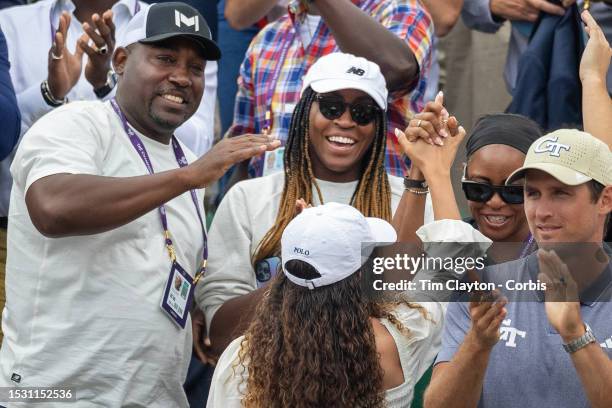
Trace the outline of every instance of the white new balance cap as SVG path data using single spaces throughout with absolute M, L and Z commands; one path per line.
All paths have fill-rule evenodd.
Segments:
M 357 89 L 362 91 L 372 97 L 379 107 L 386 111 L 388 94 L 385 79 L 378 65 L 364 58 L 344 53 L 337 52 L 323 56 L 316 61 L 311 67 L 305 76 L 303 82 L 302 93 L 310 86 L 316 93 L 324 93 L 331 92 L 343 89 Z
M 393 243 L 398 238 L 394 229 L 388 222 L 381 219 L 365 217 L 356 209 L 349 205 L 334 203 L 329 203 L 316 207 L 308 208 L 290 222 L 284 231 L 281 240 L 281 256 L 283 264 L 283 270 L 288 279 L 295 284 L 312 289 L 341 281 L 356 272 L 365 262 L 373 249 L 376 245 Z M 290 260 L 298 260 L 306 262 L 318 272 L 321 276 L 314 279 L 305 279 L 297 277 L 288 272 L 285 266 Z M 369 250 L 364 249 L 364 243 Z

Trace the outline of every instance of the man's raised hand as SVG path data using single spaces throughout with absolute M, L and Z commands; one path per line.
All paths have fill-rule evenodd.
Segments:
M 211 184 L 223 176 L 230 167 L 238 163 L 259 155 L 267 151 L 272 151 L 276 149 L 280 146 L 281 142 L 268 136 L 248 134 L 241 136 L 226 138 L 214 145 L 212 149 L 199 159 L 186 168 L 189 170 L 189 183 L 192 187 L 199 188 L 203 188 Z
M 54 35 L 54 40 L 48 55 L 48 80 L 49 90 L 54 98 L 62 101 L 68 93 L 75 85 L 78 81 L 81 75 L 82 65 L 83 50 L 77 47 L 74 54 L 70 53 L 66 46 L 67 34 L 71 19 L 69 12 L 63 12 L 59 20 L 59 25 L 57 30 Z
M 107 10 L 101 16 L 97 14 L 93 14 L 91 19 L 92 24 L 86 22 L 81 25 L 85 33 L 79 40 L 77 46 L 81 50 L 88 55 L 88 60 L 85 69 L 85 77 L 95 90 L 101 88 L 106 84 L 108 71 L 110 70 L 112 57 L 115 47 L 115 26 L 113 22 L 113 14 L 111 10 Z

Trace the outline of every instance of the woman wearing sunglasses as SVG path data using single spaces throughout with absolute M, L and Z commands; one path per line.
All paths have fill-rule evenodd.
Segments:
M 533 240 L 530 234 L 523 207 L 523 184 L 505 186 L 505 182 L 509 175 L 523 164 L 527 150 L 532 143 L 541 136 L 541 131 L 535 122 L 523 116 L 510 114 L 493 114 L 482 117 L 475 125 L 467 141 L 466 148 L 467 159 L 462 180 L 462 186 L 471 214 L 469 222 L 486 236 L 495 242 L 524 242 L 520 256 L 524 256 L 533 250 Z
M 506 186 L 505 182 L 509 175 L 523 164 L 527 150 L 532 143 L 542 135 L 537 123 L 521 115 L 499 113 L 487 115 L 478 120 L 467 140 L 466 151 L 467 161 L 465 165 L 462 180 L 462 187 L 472 216 L 465 220 L 494 242 L 523 242 L 519 254 L 512 254 L 512 257 L 525 256 L 534 249 L 533 239 L 530 235 L 523 207 L 523 188 L 521 184 Z M 428 140 L 434 140 L 440 136 L 436 128 L 444 121 L 443 108 L 440 103 L 430 103 L 423 112 L 416 115 L 406 130 L 406 135 L 409 140 L 418 136 Z
M 330 202 L 350 204 L 366 216 L 379 218 L 390 221 L 404 191 L 403 179 L 386 175 L 385 164 L 387 91 L 384 78 L 376 64 L 348 54 L 336 53 L 321 57 L 305 75 L 301 99 L 295 107 L 284 153 L 284 172 L 237 183 L 228 193 L 220 204 L 210 230 L 208 272 L 196 289 L 196 298 L 206 317 L 213 353 L 219 355 L 230 341 L 245 330 L 254 315 L 255 306 L 262 297 L 263 289 L 279 270 L 280 242 L 282 232 L 299 211 L 297 200 L 315 206 Z M 429 205 L 424 218 L 429 222 L 433 217 Z M 257 279 L 265 276 L 265 281 Z

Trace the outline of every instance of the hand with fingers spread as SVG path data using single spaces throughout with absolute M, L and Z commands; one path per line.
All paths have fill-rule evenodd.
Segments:
M 581 16 L 586 25 L 585 30 L 589 37 L 587 44 L 582 56 L 579 72 L 581 81 L 592 79 L 604 81 L 606 77 L 612 56 L 612 50 L 603 32 L 592 16 L 588 11 L 584 11 Z
M 470 310 L 471 326 L 466 336 L 472 344 L 484 350 L 492 349 L 500 339 L 500 326 L 507 313 L 505 306 L 507 303 L 507 299 L 503 297 L 495 296 L 496 300 L 492 301 L 490 296 L 482 296 L 482 294 L 477 294 L 472 297 L 469 308 Z
M 92 24 L 86 22 L 81 25 L 85 33 L 79 38 L 77 46 L 80 50 L 88 55 L 88 60 L 85 69 L 85 77 L 89 83 L 93 86 L 94 90 L 102 88 L 107 82 L 107 75 L 111 67 L 111 61 L 115 45 L 115 26 L 113 22 L 113 11 L 107 10 L 101 16 L 97 14 L 93 14 L 91 19 Z
M 584 332 L 584 325 L 580 313 L 580 307 L 577 284 L 571 275 L 567 266 L 554 251 L 547 251 L 543 249 L 539 249 L 537 254 L 540 272 L 537 279 L 546 284 L 545 297 L 545 307 L 548 319 L 552 327 L 565 339 L 572 339 L 580 337 Z
M 191 174 L 191 183 L 193 188 L 204 188 L 217 180 L 226 173 L 229 168 L 235 164 L 261 154 L 267 151 L 272 151 L 279 147 L 281 143 L 279 140 L 263 135 L 256 135 L 249 134 L 223 139 L 218 143 L 207 153 L 189 166 Z
M 69 52 L 66 46 L 68 28 L 70 27 L 71 17 L 68 12 L 63 12 L 59 20 L 59 26 L 55 34 L 54 41 L 48 55 L 48 76 L 47 78 L 49 90 L 54 98 L 62 101 L 79 80 L 81 74 L 82 66 L 83 50 L 78 47 L 73 54 Z
M 443 94 L 441 90 L 433 101 L 428 102 L 422 112 L 418 113 L 410 120 L 407 128 L 403 131 L 409 141 L 413 142 L 420 138 L 431 144 L 443 145 L 443 138 L 452 136 L 446 124 L 449 118 L 446 110 L 443 105 Z M 395 129 L 396 136 L 402 133 L 400 129 Z
M 207 333 L 204 314 L 200 308 L 196 306 L 191 313 L 193 340 L 193 350 L 197 358 L 204 364 L 210 364 L 214 366 L 216 364 L 217 358 L 212 352 L 210 340 Z

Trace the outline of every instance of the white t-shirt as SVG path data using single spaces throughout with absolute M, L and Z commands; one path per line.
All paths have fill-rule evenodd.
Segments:
M 265 234 L 275 223 L 284 186 L 284 173 L 280 172 L 267 176 L 243 181 L 233 186 L 224 198 L 216 212 L 210 231 L 209 240 L 209 255 L 207 273 L 197 286 L 195 294 L 198 304 L 205 314 L 208 327 L 216 311 L 227 300 L 250 293 L 259 287 L 251 262 L 251 258 Z M 358 182 L 336 183 L 321 180 L 317 180 L 324 202 L 333 202 L 349 204 Z M 391 209 L 394 214 L 404 191 L 403 178 L 388 175 L 391 191 Z M 424 219 L 426 223 L 433 220 L 433 211 L 428 195 Z M 318 195 L 313 187 L 314 206 L 319 204 Z
M 171 262 L 165 248 L 160 216 L 156 209 L 127 224 L 108 232 L 78 237 L 45 238 L 32 224 L 25 202 L 25 195 L 31 184 L 41 178 L 58 173 L 86 174 L 113 177 L 126 177 L 149 174 L 127 136 L 110 103 L 97 102 L 76 102 L 57 109 L 37 121 L 23 139 L 11 168 L 14 181 L 9 218 L 6 275 L 6 306 L 3 312 L 2 328 L 5 336 L 0 355 L 0 386 L 51 386 L 70 385 L 77 393 L 78 403 L 49 404 L 45 407 L 99 406 L 188 407 L 183 387 L 191 352 L 192 338 L 190 319 L 184 330 L 175 325 L 160 308 L 163 289 L 169 275 Z M 203 243 L 202 231 L 191 196 L 186 192 L 166 204 L 168 223 L 180 264 L 192 277 L 201 260 Z M 178 168 L 172 147 L 140 135 L 156 172 Z M 188 162 L 195 161 L 195 156 L 183 146 Z M 18 385 L 10 379 L 14 373 L 21 377 Z M 203 191 L 198 191 L 198 201 L 202 203 Z
M 40 90 L 41 82 L 47 78 L 48 54 L 52 41 L 52 26 L 57 29 L 62 11 L 68 11 L 72 16 L 66 39 L 66 47 L 70 52 L 74 52 L 78 39 L 84 32 L 80 23 L 73 14 L 75 7 L 71 0 L 48 0 L 22 6 L 0 10 L 0 25 L 6 38 L 9 52 L 10 72 L 22 118 L 20 135 L 24 135 L 33 123 L 53 108 L 45 103 Z M 177 137 L 199 157 L 208 151 L 212 146 L 214 138 L 214 121 L 217 86 L 217 61 L 208 61 L 206 65 L 204 92 L 199 107 L 192 117 L 176 130 Z M 112 7 L 117 44 L 123 39 L 128 24 L 136 10 L 150 7 L 145 2 L 133 0 L 119 0 Z M 12 181 L 9 169 L 15 152 L 0 162 L 0 217 L 8 215 L 9 199 Z M 70 101 L 98 100 L 93 91 L 92 85 L 85 79 L 84 72 L 88 58 L 85 54 L 83 61 L 81 77 L 67 95 Z M 116 89 L 104 98 L 108 99 L 114 95 Z

